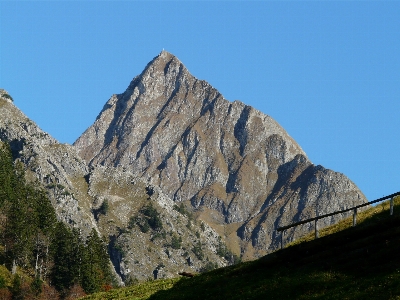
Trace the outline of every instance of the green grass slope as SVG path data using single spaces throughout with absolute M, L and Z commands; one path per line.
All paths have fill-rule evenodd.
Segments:
M 159 291 L 170 289 L 180 278 L 174 278 L 172 279 L 155 280 L 143 283 L 126 288 L 120 288 L 111 290 L 107 292 L 102 292 L 94 294 L 81 298 L 83 300 L 110 300 L 114 299 L 125 300 L 143 300 L 148 299 L 153 294 Z
M 322 237 L 316 240 L 310 240 L 312 235 L 305 237 L 303 242 L 290 245 L 286 248 L 255 261 L 243 263 L 233 266 L 219 269 L 187 279 L 183 278 L 171 284 L 172 288 L 153 292 L 149 298 L 89 298 L 93 299 L 273 299 L 400 299 L 400 197 L 395 201 L 394 216 L 389 216 L 389 203 L 384 203 L 372 208 L 358 215 L 358 224 L 355 228 L 351 227 L 352 219 L 342 221 L 337 225 L 321 230 Z

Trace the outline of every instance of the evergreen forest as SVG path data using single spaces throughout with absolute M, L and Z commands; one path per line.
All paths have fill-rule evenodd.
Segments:
M 84 295 L 110 289 L 113 283 L 113 277 L 107 251 L 106 243 L 100 238 L 94 229 L 86 238 L 77 229 L 71 228 L 57 220 L 55 211 L 45 191 L 38 182 L 26 182 L 24 166 L 18 159 L 14 161 L 10 147 L 7 143 L 0 142 L 0 299 L 75 299 Z

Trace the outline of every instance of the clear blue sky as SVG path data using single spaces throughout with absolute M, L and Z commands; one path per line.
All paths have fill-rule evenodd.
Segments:
M 312 162 L 345 174 L 357 184 L 370 200 L 399 191 L 400 155 L 399 127 L 400 93 L 400 2 L 329 1 L 251 2 L 199 2 L 67 1 L 0 1 L 0 87 L 6 89 L 14 99 L 16 105 L 42 128 L 61 142 L 72 143 L 93 121 L 111 94 L 123 92 L 133 77 L 139 74 L 150 60 L 164 48 L 178 57 L 194 76 L 209 82 L 231 101 L 239 99 L 276 119 L 302 147 Z

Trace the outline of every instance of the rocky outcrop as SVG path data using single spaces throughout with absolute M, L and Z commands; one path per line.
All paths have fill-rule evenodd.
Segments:
M 135 279 L 142 281 L 151 278 L 157 274 L 157 278 L 165 278 L 176 277 L 179 271 L 200 272 L 209 265 L 221 267 L 227 265 L 228 261 L 217 254 L 221 243 L 219 235 L 209 226 L 201 222 L 195 222 L 190 215 L 182 213 L 171 199 L 167 196 L 157 186 L 149 186 L 123 168 L 111 168 L 99 166 L 93 169 L 88 176 L 89 182 L 89 194 L 96 200 L 93 208 L 99 208 L 106 200 L 109 207 L 108 213 L 98 215 L 97 222 L 100 231 L 106 236 L 110 237 L 109 251 L 114 265 L 119 275 L 125 280 Z M 150 205 L 155 209 L 162 223 L 162 229 L 145 229 L 141 227 L 138 220 L 143 217 L 142 209 Z M 173 243 L 174 238 L 177 242 Z M 199 245 L 198 249 L 194 248 Z
M 104 166 L 126 168 L 136 177 L 158 187 L 174 201 L 190 204 L 197 217 L 213 227 L 225 240 L 232 250 L 248 259 L 255 258 L 277 247 L 276 227 L 319 214 L 349 207 L 367 201 L 361 191 L 345 175 L 312 165 L 301 148 L 275 120 L 257 110 L 238 101 L 229 102 L 214 88 L 205 81 L 196 79 L 176 57 L 164 50 L 146 66 L 142 74 L 134 78 L 124 93 L 113 95 L 105 105 L 93 125 L 87 129 L 74 144 L 79 154 L 92 167 Z M 307 232 L 312 228 L 305 226 L 287 234 L 288 240 Z M 324 219 L 326 225 L 336 222 L 337 218 Z

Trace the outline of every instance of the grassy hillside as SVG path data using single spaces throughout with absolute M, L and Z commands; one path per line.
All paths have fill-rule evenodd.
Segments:
M 179 278 L 175 278 L 171 279 L 165 279 L 150 281 L 133 286 L 128 288 L 124 288 L 114 289 L 107 292 L 104 292 L 93 294 L 80 299 L 84 300 L 110 300 L 114 299 L 131 300 L 143 300 L 148 299 L 153 294 L 159 291 L 166 290 L 172 288 L 174 284 L 180 280 Z
M 286 248 L 255 261 L 244 263 L 202 274 L 189 279 L 181 279 L 174 282 L 173 287 L 167 290 L 153 291 L 154 295 L 140 298 L 119 298 L 123 299 L 400 299 L 400 198 L 395 200 L 394 216 L 389 216 L 389 203 L 384 203 L 359 214 L 357 227 L 351 228 L 352 219 L 346 220 L 337 225 L 321 230 L 322 237 L 316 240 L 310 240 L 312 235 L 305 237 L 303 242 L 290 245 Z M 89 299 L 120 299 L 117 297 L 108 298 L 104 297 Z M 342 231 L 328 235 L 338 230 Z

